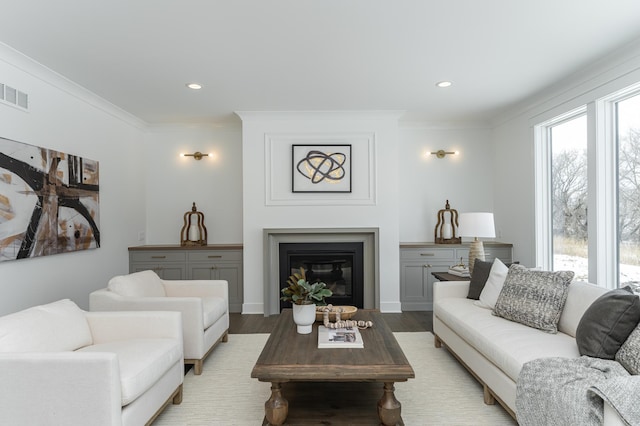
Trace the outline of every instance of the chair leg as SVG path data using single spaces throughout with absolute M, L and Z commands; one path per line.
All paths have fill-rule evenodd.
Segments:
M 203 360 L 201 359 L 199 360 L 195 360 L 194 367 L 194 374 L 197 375 L 201 375 L 203 370 Z
M 177 393 L 174 396 L 172 402 L 174 405 L 178 405 L 181 404 L 183 397 L 183 385 L 181 384 L 178 389 Z

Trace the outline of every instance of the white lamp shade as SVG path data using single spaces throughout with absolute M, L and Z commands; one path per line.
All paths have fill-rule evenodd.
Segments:
M 495 238 L 495 230 L 493 213 L 479 212 L 473 212 L 471 213 L 461 213 L 459 217 L 459 235 L 463 237 L 486 238 Z

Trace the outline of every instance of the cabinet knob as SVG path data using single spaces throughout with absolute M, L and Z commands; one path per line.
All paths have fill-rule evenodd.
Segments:
M 210 269 L 214 270 L 217 269 L 217 266 L 214 265 L 213 267 L 212 265 Z
M 425 268 L 430 268 L 433 266 L 430 264 L 426 264 L 422 266 Z
M 220 255 L 209 255 L 208 258 L 222 258 L 222 256 Z
M 436 254 L 434 253 L 422 253 L 419 255 L 424 256 L 433 256 Z
M 152 259 L 163 259 L 167 257 L 164 255 L 154 255 L 156 256 L 151 256 Z

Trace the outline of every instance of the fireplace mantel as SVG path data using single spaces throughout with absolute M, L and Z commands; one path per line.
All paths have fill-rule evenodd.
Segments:
M 263 228 L 264 246 L 264 313 L 266 317 L 280 312 L 279 303 L 280 286 L 279 279 L 279 243 L 334 242 L 363 242 L 364 272 L 364 308 L 368 309 L 379 308 L 379 270 L 378 254 L 379 228 L 372 228 L 352 227 L 348 228 Z

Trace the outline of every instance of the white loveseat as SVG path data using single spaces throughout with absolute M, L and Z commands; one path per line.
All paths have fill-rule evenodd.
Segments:
M 558 324 L 558 334 L 552 334 L 492 315 L 491 310 L 480 306 L 467 297 L 469 290 L 469 281 L 451 281 L 449 282 L 435 282 L 434 287 L 434 301 L 433 324 L 436 347 L 446 346 L 449 350 L 474 376 L 484 386 L 484 396 L 486 404 L 492 404 L 497 400 L 515 419 L 516 401 L 516 382 L 521 369 L 526 362 L 542 357 L 559 357 L 578 358 L 580 355 L 575 337 L 578 324 L 584 313 L 591 303 L 608 290 L 588 283 L 574 282 L 570 284 L 567 299 Z M 604 425 L 623 425 L 622 420 L 608 404 L 604 404 Z
M 149 423 L 172 401 L 177 404 L 181 403 L 184 372 L 182 346 L 182 330 L 180 314 L 172 312 L 85 312 L 67 299 L 34 307 L 0 318 L 0 423 L 8 425 L 126 425 L 137 426 Z
M 159 311 L 176 311 L 182 314 L 184 359 L 185 364 L 194 364 L 194 374 L 201 375 L 203 362 L 219 341 L 226 342 L 228 338 L 229 319 L 228 284 L 226 280 L 163 280 L 153 271 L 147 270 L 126 275 L 113 277 L 106 288 L 95 291 L 90 294 L 90 311 L 140 311 L 144 310 Z

